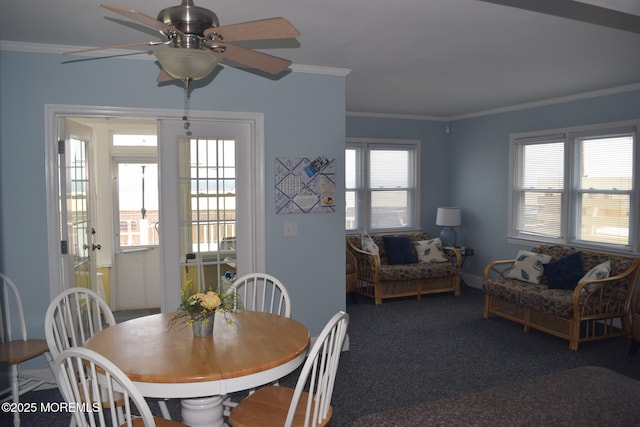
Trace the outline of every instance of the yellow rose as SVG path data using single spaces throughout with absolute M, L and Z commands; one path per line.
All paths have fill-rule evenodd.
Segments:
M 220 305 L 221 302 L 219 296 L 212 292 L 206 292 L 208 293 L 202 296 L 200 305 L 204 308 L 208 310 L 213 310 Z

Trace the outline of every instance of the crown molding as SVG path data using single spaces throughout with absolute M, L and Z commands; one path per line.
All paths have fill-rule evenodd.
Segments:
M 355 117 L 384 118 L 412 120 L 439 121 L 453 121 L 491 115 L 516 111 L 533 108 L 541 107 L 570 102 L 616 94 L 636 91 L 640 90 L 640 82 L 632 84 L 577 94 L 525 103 L 485 110 L 467 114 L 447 116 L 432 116 L 410 115 L 360 112 L 347 111 L 345 115 Z
M 502 113 L 547 106 L 598 97 L 640 90 L 640 82 L 631 84 L 576 94 L 520 104 L 481 111 L 474 113 L 452 116 L 448 119 L 453 120 L 458 120 Z
M 304 73 L 316 74 L 336 76 L 341 77 L 345 77 L 353 70 L 349 69 L 328 67 L 315 66 L 298 64 L 292 64 L 290 67 L 293 72 Z
M 412 115 L 408 114 L 377 113 L 360 112 L 352 111 L 347 111 L 345 116 L 354 117 L 363 117 L 372 118 L 393 119 L 412 120 L 433 121 L 449 121 L 450 117 L 440 116 Z

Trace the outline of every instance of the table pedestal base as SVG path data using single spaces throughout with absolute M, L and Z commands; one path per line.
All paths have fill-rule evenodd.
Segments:
M 220 427 L 224 426 L 223 413 L 223 396 L 213 396 L 204 398 L 190 399 L 184 399 L 181 401 L 182 411 L 182 422 L 192 427 Z

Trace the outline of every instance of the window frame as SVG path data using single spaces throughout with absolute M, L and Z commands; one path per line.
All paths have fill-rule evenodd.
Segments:
M 640 228 L 637 224 L 640 218 L 640 175 L 637 171 L 640 164 L 640 120 L 625 121 L 511 134 L 509 138 L 509 178 L 508 223 L 507 238 L 510 243 L 527 245 L 543 243 L 569 245 L 580 248 L 602 250 L 610 252 L 640 254 Z M 582 210 L 581 196 L 595 190 L 581 188 L 580 179 L 580 149 L 582 141 L 596 137 L 611 138 L 622 135 L 633 135 L 633 160 L 631 189 L 622 191 L 617 189 L 595 189 L 598 194 L 629 194 L 629 240 L 628 245 L 590 241 L 580 238 L 580 228 L 582 217 Z M 560 222 L 560 233 L 556 238 L 518 231 L 517 227 L 519 218 L 518 203 L 523 192 L 529 189 L 518 187 L 519 165 L 518 160 L 521 147 L 528 144 L 545 143 L 542 141 L 555 142 L 561 141 L 564 147 L 563 162 L 564 169 L 561 193 Z
M 346 229 L 346 216 L 345 220 L 345 229 L 347 234 L 355 234 L 365 232 L 393 232 L 420 229 L 420 180 L 421 156 L 420 151 L 421 145 L 419 140 L 411 139 L 346 138 L 345 151 L 345 168 L 346 166 L 346 151 L 350 149 L 356 149 L 356 187 L 348 187 L 345 178 L 345 200 L 348 192 L 355 192 L 356 218 L 356 229 Z M 372 150 L 402 150 L 403 148 L 410 152 L 409 169 L 409 186 L 401 190 L 406 190 L 409 198 L 407 214 L 408 218 L 407 225 L 402 227 L 371 228 L 371 194 L 376 191 L 385 191 L 370 188 L 369 178 L 370 154 Z

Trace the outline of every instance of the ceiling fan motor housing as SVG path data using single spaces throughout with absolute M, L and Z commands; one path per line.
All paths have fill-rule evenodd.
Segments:
M 185 34 L 192 35 L 203 36 L 204 30 L 211 27 L 219 27 L 219 22 L 216 14 L 210 10 L 200 7 L 194 5 L 193 0 L 182 0 L 181 5 L 169 7 L 164 9 L 159 12 L 157 19 L 162 22 L 175 28 Z

